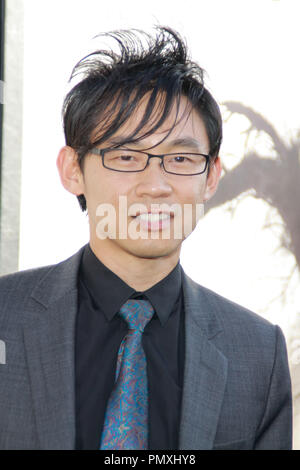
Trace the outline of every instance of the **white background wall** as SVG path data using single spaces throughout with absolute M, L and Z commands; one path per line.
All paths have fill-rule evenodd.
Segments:
M 143 29 L 158 23 L 176 28 L 187 40 L 193 57 L 209 74 L 207 84 L 219 102 L 235 100 L 250 106 L 266 117 L 288 141 L 300 127 L 299 109 L 300 105 L 300 65 L 299 56 L 300 30 L 299 26 L 300 10 L 299 0 L 169 0 L 153 0 L 146 2 L 132 0 L 107 2 L 98 0 L 25 0 L 24 112 L 22 190 L 19 269 L 23 269 L 57 262 L 72 254 L 88 241 L 87 217 L 81 213 L 76 198 L 65 191 L 60 184 L 55 163 L 59 148 L 64 145 L 60 115 L 63 98 L 68 88 L 67 83 L 72 67 L 83 55 L 97 47 L 98 42 L 92 39 L 97 33 L 113 29 L 135 27 Z M 222 207 L 209 214 L 200 224 L 192 236 L 184 243 L 181 259 L 186 272 L 200 283 L 280 324 L 286 334 L 299 316 L 300 294 L 298 273 L 294 277 L 287 290 L 285 304 L 279 300 L 271 302 L 283 286 L 282 278 L 288 274 L 294 260 L 286 251 L 276 251 L 279 241 L 275 234 L 263 228 L 268 208 L 264 202 L 248 198 L 240 205 L 234 218 Z M 235 120 L 225 126 L 225 135 L 221 155 L 228 166 L 242 156 L 244 139 L 241 130 L 246 123 Z M 279 220 L 276 211 L 271 211 L 271 221 Z

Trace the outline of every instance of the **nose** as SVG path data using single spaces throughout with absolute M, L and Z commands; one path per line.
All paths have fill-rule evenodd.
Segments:
M 168 180 L 168 174 L 164 170 L 162 166 L 162 162 L 160 158 L 151 158 L 148 165 L 144 171 L 138 173 L 139 181 L 136 187 L 136 194 L 139 196 L 143 196 L 160 197 L 169 196 L 172 192 L 172 188 Z

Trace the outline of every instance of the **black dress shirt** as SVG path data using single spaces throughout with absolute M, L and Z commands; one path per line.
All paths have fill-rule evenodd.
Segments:
M 114 385 L 115 372 L 119 347 L 128 330 L 126 322 L 118 315 L 119 308 L 130 298 L 143 298 L 149 300 L 156 311 L 143 332 L 142 342 L 147 362 L 149 413 L 149 431 L 148 448 L 152 450 L 157 449 L 178 449 L 178 442 L 184 363 L 184 320 L 183 297 L 181 283 L 181 268 L 179 263 L 165 278 L 144 292 L 137 292 L 104 265 L 87 245 L 84 251 L 79 272 L 79 306 L 76 321 L 75 356 L 76 435 L 76 449 L 99 449 L 107 404 Z

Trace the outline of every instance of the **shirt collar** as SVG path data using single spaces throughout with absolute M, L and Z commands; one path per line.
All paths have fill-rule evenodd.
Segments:
M 129 298 L 133 298 L 142 295 L 150 301 L 162 325 L 166 323 L 180 294 L 181 288 L 181 269 L 179 261 L 175 267 L 167 276 L 150 288 L 145 291 L 141 292 L 136 291 L 115 274 L 98 259 L 88 243 L 84 250 L 80 270 L 80 276 L 87 288 L 96 304 L 103 312 L 109 322 L 117 314 L 121 307 Z

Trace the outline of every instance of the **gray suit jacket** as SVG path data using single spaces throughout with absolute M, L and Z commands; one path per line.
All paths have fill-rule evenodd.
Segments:
M 292 420 L 290 379 L 284 338 L 280 329 L 238 305 L 197 284 L 184 274 L 183 278 L 184 300 L 186 316 L 186 344 L 184 381 L 179 440 L 181 449 L 291 449 Z M 83 248 L 78 253 L 58 264 L 0 277 L 0 338 L 2 346 L 2 364 L 0 360 L 0 449 L 75 449 L 75 413 L 74 356 L 75 324 L 77 309 L 77 275 Z M 3 361 L 3 346 L 5 342 L 5 356 Z

